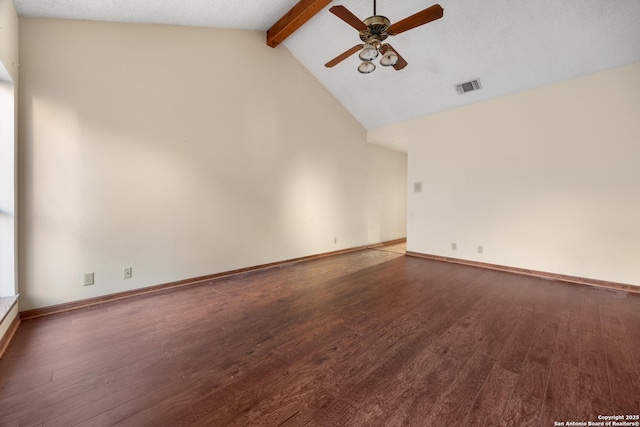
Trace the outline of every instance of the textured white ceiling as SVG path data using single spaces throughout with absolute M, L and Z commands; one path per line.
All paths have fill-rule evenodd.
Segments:
M 640 0 L 438 0 L 445 12 L 442 19 L 390 38 L 389 41 L 408 62 L 409 66 L 400 71 L 379 66 L 373 74 L 361 75 L 356 71 L 359 61 L 356 54 L 333 68 L 324 68 L 326 62 L 359 42 L 357 31 L 327 11 L 331 5 L 342 4 L 362 19 L 372 15 L 372 0 L 335 0 L 284 42 L 286 47 L 351 113 L 367 130 L 476 102 L 490 99 L 640 61 Z M 297 0 L 47 0 L 13 0 L 19 15 L 28 16 L 131 22 L 160 23 L 210 27 L 266 30 L 294 5 Z M 387 16 L 392 23 L 432 5 L 436 1 L 422 0 L 377 0 L 378 14 Z M 479 77 L 484 89 L 462 95 L 456 93 L 453 85 Z
M 19 16 L 106 21 L 137 23 L 149 23 L 207 27 L 258 30 L 267 30 L 299 0 L 120 0 L 14 0 L 14 4 Z
M 444 18 L 388 39 L 410 65 L 399 71 L 379 66 L 371 75 L 360 75 L 356 70 L 359 60 L 356 55 L 333 68 L 325 68 L 322 64 L 359 42 L 358 32 L 327 11 L 323 11 L 284 42 L 287 47 L 334 95 L 366 128 L 370 129 L 408 119 L 573 78 L 622 65 L 640 61 L 640 1 L 636 0 L 451 0 L 442 0 L 438 3 L 444 8 Z M 377 13 L 385 15 L 393 22 L 431 5 L 423 0 L 379 0 Z M 371 2 L 366 0 L 336 1 L 332 4 L 343 4 L 359 17 L 364 18 L 370 15 Z M 483 87 L 481 91 L 458 95 L 453 85 L 479 77 Z M 317 35 L 323 31 L 328 33 L 324 38 Z

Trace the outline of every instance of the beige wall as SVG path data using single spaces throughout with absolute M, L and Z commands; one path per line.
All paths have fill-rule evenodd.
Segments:
M 368 243 L 375 243 L 393 240 L 406 237 L 407 171 L 407 154 L 370 144 L 367 153 L 367 191 L 366 195 L 367 211 Z
M 35 19 L 21 19 L 21 180 L 21 309 L 29 309 L 229 270 L 366 244 L 367 143 L 365 130 L 283 47 L 272 49 L 266 46 L 263 32 Z M 84 287 L 81 280 L 84 272 L 95 272 L 96 285 Z M 133 279 L 122 280 L 122 267 L 133 266 Z
M 408 250 L 417 252 L 638 285 L 640 279 L 640 63 L 399 124 L 394 128 L 409 139 L 409 186 L 418 181 L 423 183 L 423 193 L 408 193 Z M 484 254 L 477 254 L 477 245 L 484 245 Z M 387 128 L 376 131 L 388 135 L 393 129 Z M 457 242 L 458 251 L 451 250 L 451 242 Z

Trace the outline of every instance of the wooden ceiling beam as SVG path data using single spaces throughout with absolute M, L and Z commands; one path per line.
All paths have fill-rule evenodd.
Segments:
M 301 0 L 295 5 L 267 31 L 267 45 L 274 48 L 278 45 L 332 1 L 330 0 Z

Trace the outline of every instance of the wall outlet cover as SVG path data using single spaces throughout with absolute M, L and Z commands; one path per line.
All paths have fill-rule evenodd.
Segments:
M 85 273 L 84 276 L 84 286 L 94 285 L 95 282 L 94 277 L 94 273 Z

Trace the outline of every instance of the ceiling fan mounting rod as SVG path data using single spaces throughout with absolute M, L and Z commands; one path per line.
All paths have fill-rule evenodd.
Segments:
M 376 0 L 373 0 L 373 15 L 375 16 L 377 14 L 376 11 Z

